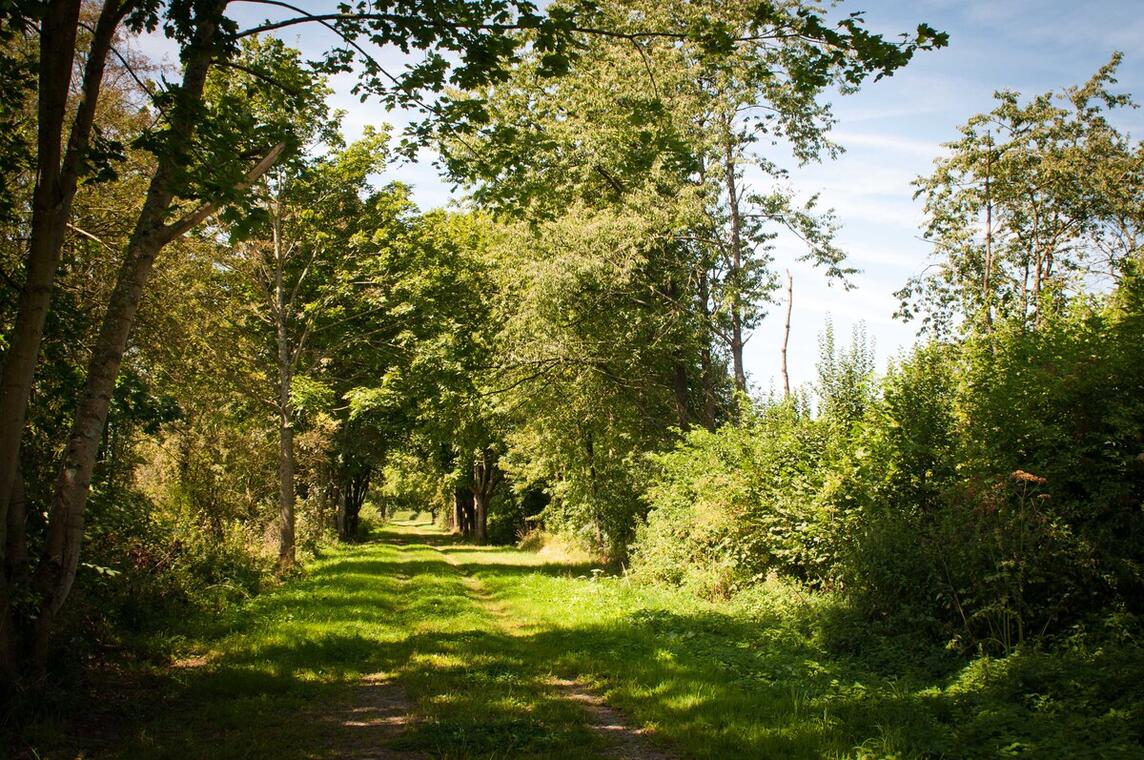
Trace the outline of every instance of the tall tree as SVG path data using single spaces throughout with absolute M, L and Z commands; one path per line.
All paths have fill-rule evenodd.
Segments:
M 270 172 L 257 193 L 257 209 L 262 220 L 238 246 L 236 264 L 253 287 L 258 315 L 273 336 L 266 344 L 273 347 L 270 364 L 276 368 L 271 397 L 278 421 L 279 475 L 279 567 L 286 570 L 295 563 L 295 473 L 294 428 L 297 416 L 295 397 L 298 383 L 324 385 L 318 374 L 323 360 L 331 358 L 323 350 L 355 337 L 352 333 L 314 344 L 315 333 L 329 330 L 345 316 L 346 300 L 338 291 L 345 287 L 345 274 L 353 265 L 350 259 L 356 249 L 349 243 L 364 217 L 368 177 L 379 170 L 385 159 L 386 134 L 371 134 L 348 149 L 314 159 L 291 161 Z M 310 115 L 306 123 L 311 130 L 318 120 Z
M 1112 110 L 1132 106 L 1130 97 L 1112 92 L 1120 57 L 1118 53 L 1084 85 L 1042 94 L 1023 103 L 1018 93 L 1006 91 L 996 93 L 997 108 L 972 118 L 961 129 L 962 137 L 949 145 L 950 155 L 937 161 L 934 174 L 916 180 L 917 194 L 924 198 L 927 219 L 924 235 L 933 244 L 935 265 L 913 279 L 897 294 L 901 299 L 900 317 L 923 314 L 923 327 L 941 333 L 955 330 L 988 331 L 997 319 L 1014 318 L 1034 326 L 1073 292 L 1088 289 L 1095 280 L 1114 281 L 1140 262 L 1144 241 L 1144 214 L 1139 200 L 1144 184 L 1144 144 L 1115 129 L 1107 118 Z
M 759 7 L 749 3 L 677 6 L 628 1 L 600 4 L 601 24 L 617 30 L 613 36 L 587 39 L 570 75 L 552 81 L 540 56 L 496 86 L 467 134 L 451 139 L 446 163 L 455 177 L 470 184 L 476 201 L 504 217 L 529 221 L 520 235 L 523 291 L 512 306 L 520 313 L 506 320 L 515 348 L 506 352 L 509 385 L 538 400 L 515 439 L 530 455 L 508 456 L 509 466 L 531 457 L 530 477 L 548 481 L 575 513 L 598 526 L 611 498 L 624 502 L 623 461 L 634 453 L 664 444 L 663 407 L 685 427 L 695 422 L 714 428 L 725 360 L 736 389 L 747 390 L 743 348 L 778 283 L 771 247 L 783 229 L 806 241 L 806 257 L 838 279 L 849 273 L 832 241 L 834 219 L 795 199 L 775 158 L 764 153 L 780 142 L 801 161 L 833 153 L 827 134 L 832 121 L 822 95 L 832 84 L 845 91 L 904 66 L 916 50 L 942 46 L 946 38 L 925 25 L 899 44 L 867 32 L 858 13 L 832 21 L 810 4 Z M 609 540 L 621 545 L 623 532 L 637 506 L 618 507 Z M 529 259 L 529 252 L 560 262 L 557 272 Z M 766 186 L 759 192 L 748 187 L 761 176 Z
M 326 70 L 349 70 L 354 60 L 361 60 L 365 69 L 360 87 L 395 102 L 422 103 L 422 95 L 445 85 L 475 86 L 496 78 L 503 64 L 531 43 L 563 51 L 575 13 L 541 16 L 533 4 L 496 0 L 475 5 L 460 1 L 428 10 L 416 3 L 398 3 L 385 12 L 363 1 L 334 14 L 314 15 L 283 3 L 272 7 L 295 14 L 242 31 L 225 13 L 228 1 L 177 0 L 162 7 L 152 0 L 139 2 L 105 2 L 96 35 L 104 54 L 90 56 L 64 169 L 89 157 L 87 144 L 98 88 L 86 83 L 101 81 L 112 35 L 126 17 L 136 31 L 163 23 L 165 32 L 180 44 L 183 73 L 181 85 L 161 90 L 156 104 L 164 119 L 145 141 L 156 153 L 157 164 L 96 343 L 71 438 L 65 451 L 50 512 L 48 541 L 36 577 L 41 599 L 32 646 L 38 670 L 46 661 L 48 637 L 56 613 L 67 598 L 78 562 L 85 502 L 116 376 L 156 255 L 170 242 L 202 222 L 268 169 L 284 146 L 274 148 L 249 171 L 253 158 L 242 152 L 249 145 L 229 143 L 226 130 L 211 132 L 202 120 L 204 86 L 211 67 L 232 65 L 238 39 L 304 23 L 322 24 L 332 29 L 345 41 L 323 57 Z M 36 198 L 42 234 L 33 239 L 23 301 L 16 321 L 20 328 L 6 356 L 0 406 L 5 423 L 0 438 L 0 489 L 3 493 L 3 525 L 34 366 L 60 240 L 67 223 L 67 203 L 74 174 L 60 171 L 62 126 L 79 10 L 79 0 L 58 0 L 41 9 L 41 101 L 38 170 L 43 173 Z M 363 36 L 376 45 L 426 51 L 422 60 L 408 67 L 399 78 L 391 76 L 356 41 Z M 528 40 L 508 33 L 515 29 L 531 29 L 535 35 Z M 13 628 L 3 625 L 0 634 L 10 638 Z M 206 153 L 212 161 L 192 160 Z
M 103 4 L 90 39 L 75 109 L 68 115 L 82 3 L 78 0 L 53 0 L 38 7 L 22 3 L 5 5 L 5 31 L 39 23 L 39 50 L 36 82 L 37 104 L 35 155 L 35 183 L 32 195 L 24 276 L 19 303 L 0 374 L 0 540 L 7 528 L 8 501 L 16 484 L 20 444 L 36 365 L 71 207 L 81 175 L 106 159 L 106 145 L 92 145 L 92 132 L 107 60 L 120 24 L 130 15 L 135 26 L 141 23 L 141 4 L 132 0 L 111 0 Z M 8 664 L 14 663 L 8 624 L 0 621 L 0 654 Z M 0 609 L 6 609 L 7 590 L 0 587 Z M 6 541 L 0 541 L 0 553 Z

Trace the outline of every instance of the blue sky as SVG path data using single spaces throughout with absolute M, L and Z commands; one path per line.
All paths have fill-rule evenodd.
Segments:
M 801 194 L 821 193 L 820 206 L 834 208 L 843 227 L 837 240 L 862 273 L 855 278 L 856 290 L 846 291 L 826 286 L 820 273 L 794 262 L 799 249 L 781 244 L 775 254 L 780 270 L 789 264 L 794 276 L 794 309 L 789 360 L 793 385 L 814 380 L 819 337 L 829 317 L 838 335 L 845 338 L 860 320 L 875 343 L 880 366 L 912 344 L 916 327 L 891 319 L 897 303 L 891 294 L 928 263 L 929 245 L 920 238 L 920 203 L 912 200 L 911 180 L 930 171 L 943 143 L 956 138 L 958 126 L 975 114 L 992 109 L 992 92 L 1010 88 L 1028 95 L 1083 82 L 1118 49 L 1126 54 L 1118 75 L 1120 91 L 1131 92 L 1144 102 L 1144 17 L 1139 2 L 1104 0 L 1073 2 L 1058 0 L 872 0 L 866 3 L 843 3 L 841 10 L 865 10 L 869 28 L 890 35 L 910 30 L 921 20 L 950 34 L 949 48 L 919 55 L 905 69 L 852 95 L 832 99 L 837 124 L 832 138 L 847 150 L 839 160 L 793 169 L 791 184 Z M 764 392 L 778 384 L 779 351 L 783 321 L 777 305 L 748 342 L 744 358 L 755 389 Z M 346 74 L 334 80 L 334 105 L 347 111 L 344 125 L 348 138 L 354 139 L 366 125 L 388 122 L 399 127 L 409 120 L 405 114 L 387 113 L 379 103 L 360 103 L 348 93 L 354 78 Z M 419 164 L 396 167 L 386 175 L 413 185 L 415 199 L 424 208 L 445 205 L 450 199 L 448 186 L 439 181 L 427 159 Z M 311 53 L 327 43 L 323 32 L 301 27 L 283 32 L 284 40 Z M 1139 140 L 1144 134 L 1144 111 L 1122 112 L 1115 122 Z M 267 7 L 237 3 L 233 7 L 245 22 L 265 17 Z M 153 38 L 139 42 L 143 51 L 172 59 L 165 40 Z M 396 69 L 401 60 L 385 53 Z
M 870 28 L 887 33 L 904 30 L 923 20 L 951 34 L 949 48 L 919 55 L 905 69 L 850 96 L 836 98 L 834 140 L 847 148 L 841 159 L 795 171 L 792 182 L 800 191 L 820 191 L 823 205 L 834 207 L 843 226 L 838 240 L 854 265 L 864 271 L 855 279 L 858 289 L 847 292 L 825 286 L 821 276 L 804 266 L 794 266 L 795 287 L 790 364 L 793 383 L 814 379 L 819 336 L 829 316 L 839 337 L 847 337 L 857 321 L 863 321 L 875 343 L 880 366 L 912 344 L 917 327 L 891 319 L 897 304 L 892 294 L 929 262 L 930 246 L 920 238 L 921 202 L 912 200 L 911 180 L 930 171 L 943 143 L 957 138 L 957 128 L 973 115 L 992 109 L 994 91 L 1007 88 L 1030 94 L 1082 83 L 1119 49 L 1126 54 L 1118 74 L 1119 89 L 1144 98 L 1144 16 L 1138 3 L 1004 0 L 1000 2 L 971 2 L 942 0 L 884 1 L 868 4 L 867 21 Z M 759 327 L 748 348 L 746 363 L 757 388 L 766 391 L 777 374 L 783 320 L 775 313 Z M 1122 112 L 1116 123 L 1138 139 L 1144 135 L 1142 111 Z M 779 253 L 779 259 L 794 257 L 797 249 Z

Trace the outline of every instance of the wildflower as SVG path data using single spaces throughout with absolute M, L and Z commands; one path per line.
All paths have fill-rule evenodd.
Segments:
M 1047 479 L 1019 469 L 1013 472 L 1010 477 L 1015 480 L 1041 485 L 1046 483 Z

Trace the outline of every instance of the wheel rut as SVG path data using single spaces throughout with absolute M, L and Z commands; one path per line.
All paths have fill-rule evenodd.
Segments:
M 610 750 L 606 756 L 615 760 L 678 760 L 677 756 L 653 744 L 651 737 L 652 729 L 645 727 L 635 728 L 628 717 L 581 681 L 553 675 L 544 682 L 561 697 L 582 707 L 586 713 L 588 727 L 604 739 Z M 446 563 L 458 571 L 470 596 L 489 612 L 503 633 L 510 636 L 521 635 L 522 624 L 514 619 L 507 606 L 497 601 L 495 597 L 472 571 L 448 552 L 433 547 Z

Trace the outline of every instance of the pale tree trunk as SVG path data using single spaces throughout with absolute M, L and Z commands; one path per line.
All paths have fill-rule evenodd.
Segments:
M 295 508 L 296 504 L 292 409 L 290 401 L 290 373 L 288 367 L 280 367 L 278 408 L 279 414 L 279 509 L 280 527 L 278 565 L 280 571 L 289 570 L 296 562 L 295 534 Z
M 474 490 L 473 512 L 474 512 L 473 540 L 478 544 L 483 544 L 487 542 L 487 526 L 489 495 L 481 487 Z
M 727 277 L 731 282 L 730 304 L 731 332 L 730 350 L 732 358 L 735 386 L 738 391 L 745 393 L 747 388 L 743 358 L 744 339 L 743 334 L 742 269 L 742 224 L 732 130 L 729 118 L 725 123 L 724 144 L 725 179 L 730 227 L 730 265 Z
M 678 424 L 681 429 L 685 430 L 690 427 L 689 400 L 689 391 L 686 365 L 678 358 L 672 362 L 672 384 Z M 675 305 L 678 301 L 680 288 L 673 279 L 668 285 L 667 296 L 671 304 Z M 682 356 L 684 352 L 680 351 L 678 356 Z
M 52 625 L 74 582 L 83 535 L 87 497 L 114 386 L 137 310 L 155 259 L 162 247 L 208 217 L 215 209 L 214 204 L 206 204 L 175 224 L 164 223 L 174 198 L 174 185 L 178 167 L 185 159 L 194 128 L 195 110 L 192 106 L 200 100 L 213 55 L 219 20 L 227 2 L 221 0 L 200 6 L 195 37 L 187 55 L 180 96 L 170 114 L 167 150 L 161 155 L 129 243 L 88 366 L 87 376 L 49 507 L 48 528 L 45 544 L 34 582 L 41 598 L 32 643 L 33 665 L 40 675 L 44 671 Z M 248 174 L 243 187 L 266 171 L 281 152 L 280 145 Z
M 127 250 L 127 257 L 122 266 L 89 364 L 86 383 L 62 462 L 50 508 L 48 533 L 36 583 L 42 597 L 34 641 L 34 659 L 39 670 L 45 662 L 49 634 L 56 615 L 69 593 L 75 576 L 83 534 L 86 501 L 111 398 L 129 333 L 156 254 L 163 244 L 163 217 L 168 204 L 156 202 L 170 195 L 160 189 L 150 195 Z
M 784 329 L 784 334 L 781 352 L 781 371 L 783 380 L 784 394 L 784 398 L 790 398 L 790 386 L 788 368 L 788 347 L 790 334 L 791 318 L 793 303 L 793 279 L 789 268 L 786 272 L 787 278 L 787 298 L 786 319 Z
M 70 209 L 71 193 L 67 193 L 69 183 L 61 166 L 63 125 L 73 69 L 74 53 L 80 6 L 79 0 L 58 1 L 47 4 L 40 28 L 37 117 L 37 175 L 32 197 L 29 246 L 25 269 L 25 279 L 0 378 L 0 532 L 6 529 L 6 512 L 15 481 L 19 449 L 41 338 Z M 5 541 L 0 540 L 0 552 Z
M 701 371 L 703 391 L 703 424 L 710 432 L 715 430 L 717 400 L 715 389 L 715 373 L 713 364 L 712 347 L 713 332 L 711 328 L 710 296 L 709 287 L 709 276 L 705 263 L 699 275 L 699 298 L 703 328 L 702 343 L 700 354 Z
M 295 514 L 296 499 L 293 412 L 291 392 L 293 361 L 289 331 L 291 315 L 284 282 L 286 259 L 281 233 L 282 210 L 280 198 L 272 220 L 272 252 L 274 259 L 273 313 L 276 331 L 278 375 L 277 402 L 279 429 L 279 536 L 278 571 L 288 571 L 296 563 Z
M 1021 290 L 1022 316 L 1022 321 L 1023 329 L 1028 324 L 1029 304 L 1028 289 L 1030 266 L 1030 260 L 1029 255 L 1026 251 L 1023 258 L 1023 272 Z
M 1031 239 L 1033 243 L 1033 280 L 1030 301 L 1033 325 L 1038 327 L 1041 316 L 1040 301 L 1043 267 L 1043 245 L 1041 241 L 1041 230 L 1040 217 L 1035 196 L 1031 197 L 1030 202 L 1032 209 L 1032 226 Z
M 347 531 L 348 511 L 347 496 L 342 489 L 338 489 L 338 493 L 336 501 L 336 528 L 340 539 L 346 541 Z
M 681 429 L 685 431 L 691 427 L 688 405 L 689 391 L 686 366 L 680 361 L 675 361 L 673 365 L 672 380 L 678 424 Z
M 715 428 L 717 407 L 715 374 L 712 349 L 715 332 L 712 323 L 710 286 L 711 264 L 706 255 L 701 252 L 697 274 L 698 278 L 698 302 L 701 319 L 700 379 L 703 397 L 701 421 L 705 428 L 713 432 Z M 699 185 L 705 187 L 707 180 L 707 164 L 701 155 L 699 167 Z
M 56 0 L 46 3 L 40 25 L 37 120 L 37 175 L 32 197 L 29 242 L 22 288 L 0 378 L 0 565 L 5 565 L 9 505 L 18 485 L 19 452 L 43 331 L 82 159 L 89 142 L 105 66 L 114 34 L 131 3 L 106 2 L 95 27 L 85 67 L 79 99 L 69 134 L 66 153 L 62 151 L 63 128 L 72 77 L 80 6 L 80 0 Z M 10 618 L 10 586 L 0 573 L 0 667 L 4 679 L 15 677 L 16 661 L 7 655 L 17 650 Z
M 992 146 L 991 133 L 987 133 L 986 169 L 984 181 L 985 209 L 985 251 L 982 282 L 982 298 L 986 331 L 991 333 L 993 329 L 992 300 L 993 239 L 992 224 L 992 212 L 993 208 L 992 197 Z

